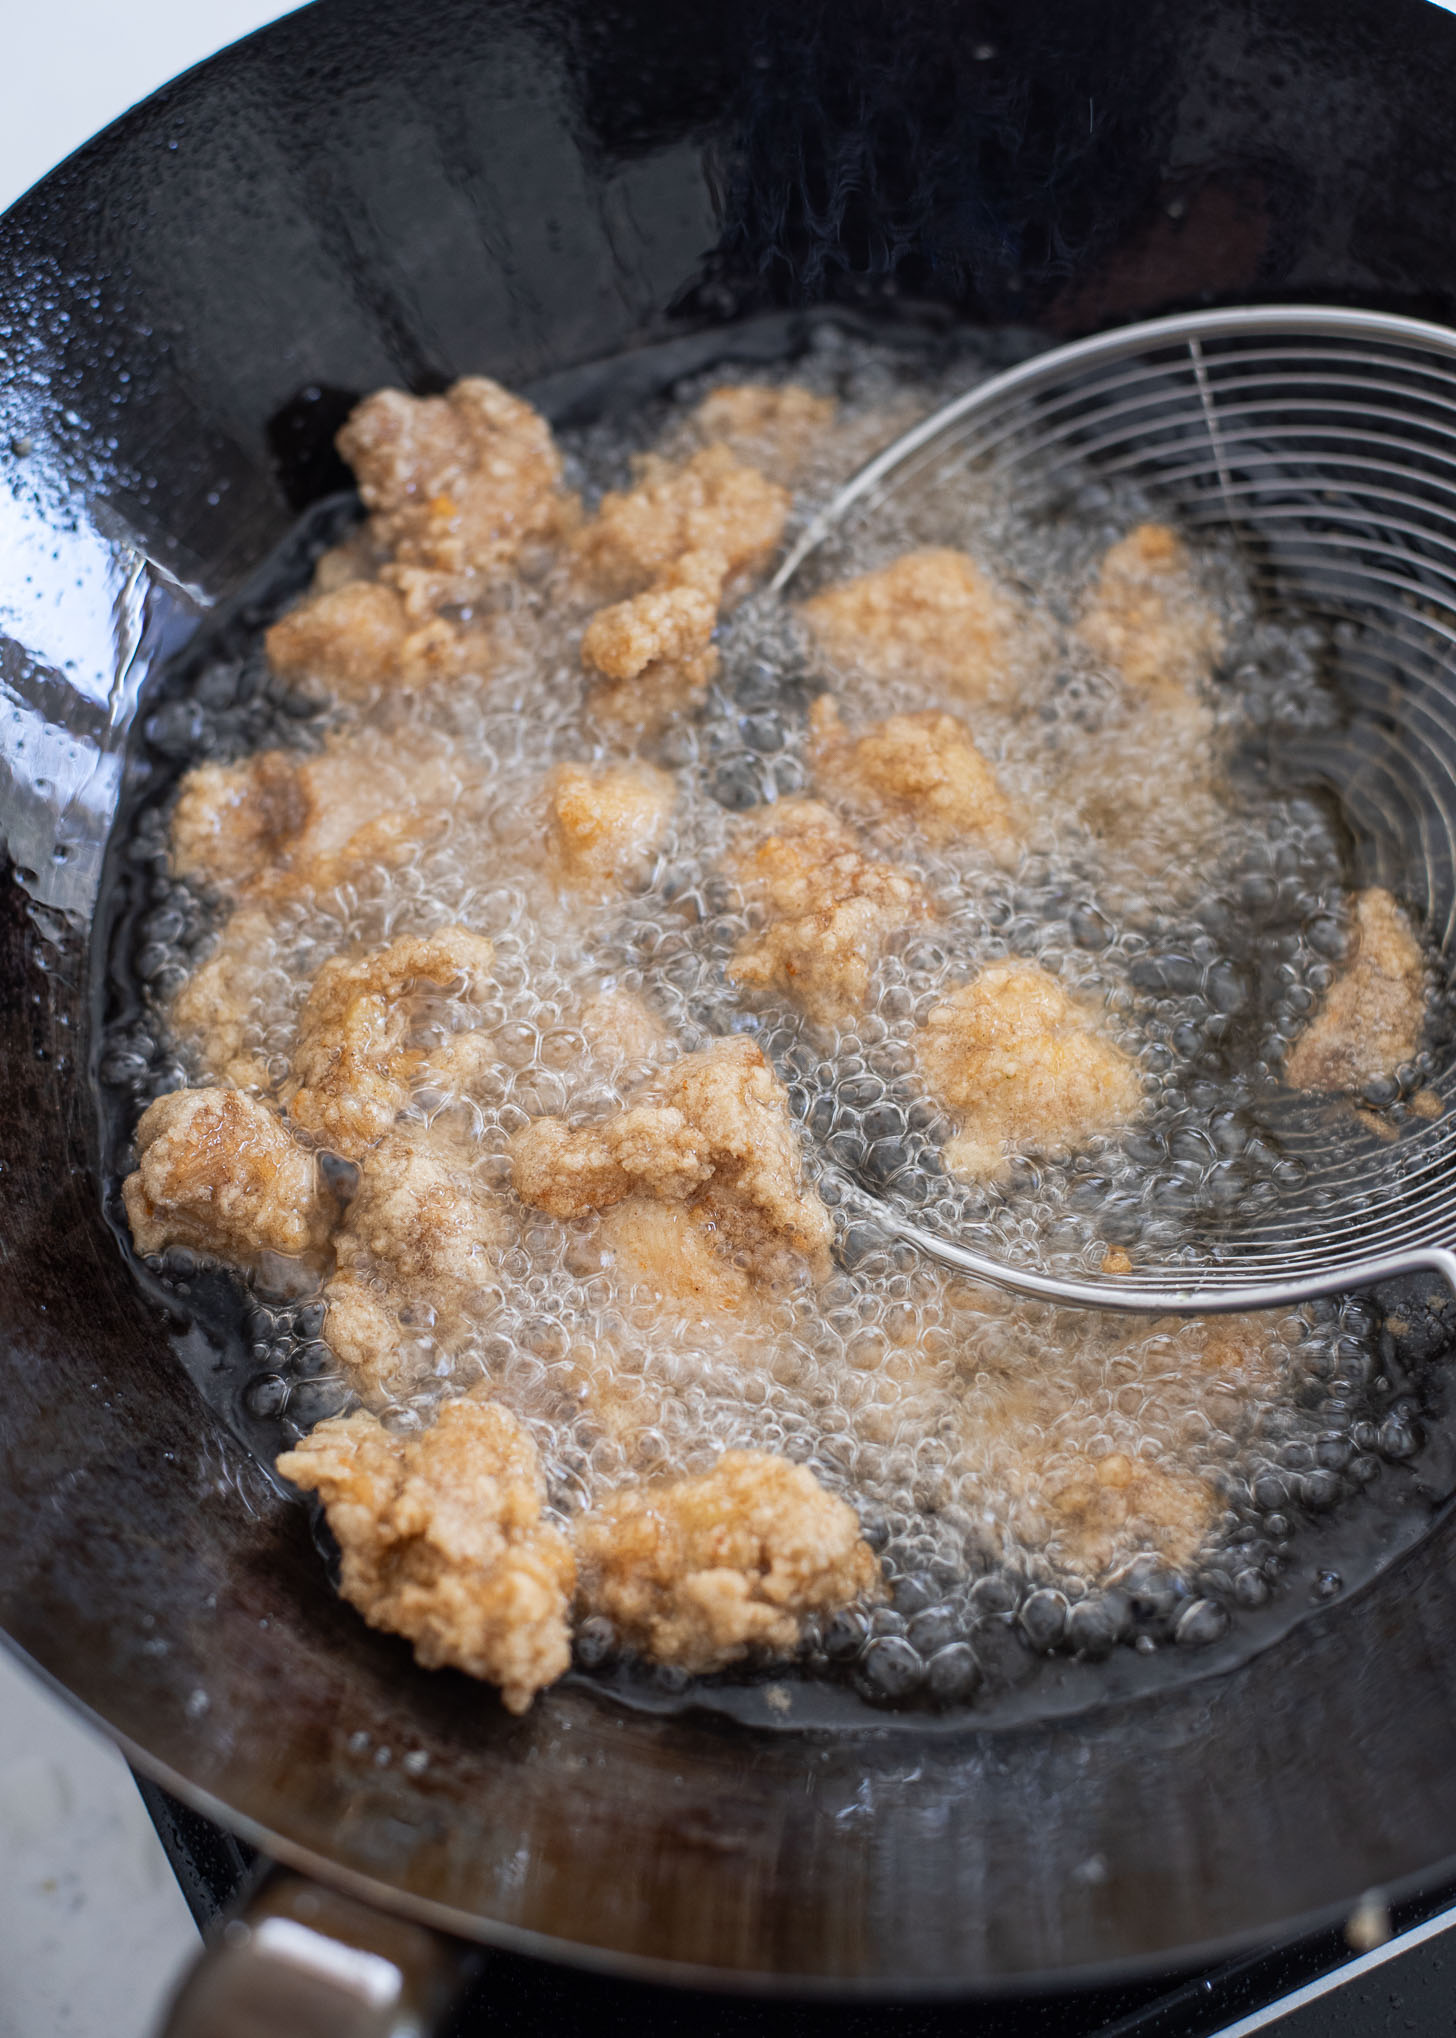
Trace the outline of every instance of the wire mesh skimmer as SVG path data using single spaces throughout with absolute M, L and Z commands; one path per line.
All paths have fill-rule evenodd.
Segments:
M 1388 885 L 1420 921 L 1444 989 L 1450 974 L 1456 916 L 1456 332 L 1412 320 L 1333 308 L 1265 307 L 1161 319 L 1055 349 L 987 381 L 930 416 L 865 467 L 804 532 L 773 582 L 782 591 L 830 538 L 841 540 L 911 491 L 967 484 L 1033 491 L 1063 466 L 1130 488 L 1189 534 L 1231 533 L 1259 598 L 1318 623 L 1329 641 L 1326 668 L 1342 706 L 1338 727 L 1300 760 L 1300 771 L 1335 792 L 1355 839 L 1359 881 Z M 1281 1137 L 1295 1164 L 1275 1202 L 1225 1217 L 1205 1235 L 1123 1273 L 1063 1273 L 1033 1251 L 1021 1262 L 964 1227 L 944 1236 L 847 1180 L 839 1190 L 888 1231 L 966 1273 L 1048 1299 L 1126 1309 L 1192 1312 L 1277 1306 L 1425 1268 L 1456 1282 L 1456 1050 L 1433 1079 L 1443 1110 L 1384 1144 L 1347 1107 L 1293 1111 Z

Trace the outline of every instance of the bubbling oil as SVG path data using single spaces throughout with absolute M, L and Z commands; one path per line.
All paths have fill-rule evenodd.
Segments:
M 808 1666 L 849 1676 L 875 1702 L 962 1701 L 995 1684 L 993 1638 L 1014 1627 L 1019 1648 L 1103 1657 L 1119 1643 L 1208 1645 L 1279 1589 L 1296 1528 L 1416 1457 L 1422 1397 L 1377 1308 L 1359 1299 L 1228 1325 L 1101 1317 L 1015 1300 L 948 1275 L 858 1220 L 841 1222 L 834 1275 L 728 1316 L 633 1287 L 614 1266 L 602 1220 L 562 1225 L 509 1198 L 508 1139 L 543 1113 L 590 1121 L 622 1107 L 657 1060 L 729 1031 L 752 1031 L 787 1085 L 813 1174 L 819 1155 L 953 1231 L 972 1221 L 1005 1253 L 1081 1269 L 1114 1248 L 1165 1253 L 1278 1196 L 1292 1166 L 1264 1103 L 1280 1061 L 1343 953 L 1348 845 L 1337 809 L 1267 768 L 1283 737 L 1334 714 L 1315 629 L 1255 609 L 1235 554 L 1209 546 L 1197 566 L 1228 646 L 1191 755 L 1187 734 L 1129 730 L 1115 687 L 1067 638 L 1030 659 L 1014 706 L 963 710 L 914 684 L 833 669 L 785 601 L 752 594 L 722 624 L 721 669 L 706 706 L 643 749 L 676 778 L 678 801 L 652 867 L 630 896 L 589 908 L 558 895 L 541 858 L 542 785 L 553 764 L 599 754 L 583 711 L 578 628 L 551 574 L 509 592 L 510 654 L 489 670 L 373 708 L 368 729 L 281 692 L 249 642 L 181 674 L 147 724 L 146 741 L 174 767 L 281 742 L 312 750 L 338 737 L 430 761 L 431 826 L 409 858 L 276 906 L 252 932 L 244 1046 L 281 1082 L 308 985 L 327 958 L 461 923 L 495 943 L 483 1004 L 438 996 L 420 1022 L 425 1047 L 468 1025 L 493 1036 L 493 1068 L 466 1093 L 418 1092 L 409 1115 L 467 1140 L 470 1170 L 506 1215 L 495 1291 L 458 1331 L 410 1308 L 384 1420 L 399 1431 L 428 1425 L 441 1401 L 484 1380 L 532 1429 L 561 1521 L 627 1480 L 706 1469 L 733 1447 L 784 1453 L 857 1506 L 894 1596 L 806 1631 Z M 810 701 L 832 690 L 852 727 L 926 705 L 961 711 L 1026 827 L 1011 867 L 966 844 L 882 846 L 936 901 L 936 917 L 892 941 L 861 1012 L 837 1027 L 736 987 L 727 967 L 755 914 L 724 868 L 742 813 L 814 788 L 805 730 Z M 952 1128 L 919 1077 L 912 1034 L 948 990 L 1006 956 L 1031 960 L 1107 1012 L 1111 1034 L 1136 1062 L 1146 1106 L 1132 1131 L 1017 1161 L 1004 1181 L 973 1186 L 946 1174 L 939 1152 Z M 1069 620 L 1100 557 L 1148 508 L 1089 479 L 1015 503 L 986 479 L 935 490 L 820 551 L 799 594 L 926 544 L 964 546 L 1054 622 Z M 127 969 L 102 1062 L 102 1080 L 129 1101 L 118 1143 L 149 1096 L 214 1074 L 169 1023 L 169 1000 L 226 932 L 225 908 L 169 874 L 164 796 L 140 805 L 122 855 L 131 874 Z M 822 327 L 792 378 L 838 400 L 838 420 L 797 481 L 795 520 L 806 519 L 866 456 L 981 372 L 968 356 L 935 372 L 887 347 Z M 251 1293 L 243 1412 L 269 1435 L 297 1434 L 353 1398 L 326 1342 L 319 1298 Z M 708 379 L 628 417 L 562 435 L 573 480 L 591 496 L 622 482 L 647 439 L 671 448 Z M 626 995 L 653 1014 L 665 1044 L 642 1053 L 589 1023 L 597 1000 Z M 1085 818 L 1160 784 L 1173 791 L 1121 840 Z M 582 1631 L 581 1660 L 608 1661 L 614 1640 L 599 1619 Z M 1137 1511 L 1159 1525 L 1151 1548 L 1122 1532 Z M 195 1264 L 174 1251 L 160 1270 L 187 1285 Z

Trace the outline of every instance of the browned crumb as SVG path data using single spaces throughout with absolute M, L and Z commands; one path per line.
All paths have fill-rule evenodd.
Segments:
M 490 975 L 494 957 L 493 944 L 461 927 L 450 927 L 426 937 L 403 936 L 382 950 L 358 958 L 333 957 L 320 968 L 299 1017 L 288 1106 L 292 1119 L 321 1143 L 347 1158 L 357 1159 L 388 1130 L 409 1101 L 411 1088 L 424 1071 L 426 1056 L 408 1044 L 413 997 L 426 985 L 442 990 L 457 982 L 473 991 Z
M 469 604 L 530 545 L 557 538 L 569 524 L 574 504 L 560 491 L 561 461 L 547 423 L 530 405 L 484 377 L 466 377 L 440 397 L 414 398 L 395 390 L 381 390 L 362 401 L 338 436 L 339 451 L 355 472 L 377 545 L 392 556 L 381 577 L 400 590 L 411 617 L 425 617 L 438 604 Z
M 1207 678 L 1224 647 L 1223 631 L 1215 610 L 1197 586 L 1190 557 L 1181 539 L 1164 524 L 1142 524 L 1105 553 L 1091 600 L 1077 631 L 1091 648 L 1115 667 L 1130 687 L 1145 691 L 1190 690 Z
M 297 1258 L 323 1245 L 334 1213 L 320 1189 L 315 1159 L 295 1143 L 272 1109 L 235 1089 L 203 1088 L 175 1091 L 155 1099 L 141 1116 L 136 1135 L 138 1166 L 123 1185 L 123 1199 L 137 1252 L 150 1255 L 174 1244 L 245 1264 L 264 1252 Z
M 932 844 L 943 845 L 971 838 L 980 840 L 1001 860 L 1014 856 L 1017 834 L 1013 812 L 990 765 L 975 746 L 965 725 L 947 714 L 931 711 L 890 716 L 851 740 L 833 698 L 823 695 L 812 707 L 810 717 L 810 759 L 817 779 L 872 815 L 905 817 Z
M 762 570 L 777 548 L 790 505 L 788 491 L 736 460 L 724 446 L 714 444 L 678 465 L 648 454 L 640 464 L 638 483 L 632 490 L 605 494 L 595 517 L 577 533 L 572 543 L 579 569 L 589 583 L 608 595 L 623 596 L 647 588 L 686 554 L 707 552 L 720 557 L 727 580 L 741 580 Z
M 930 1089 L 961 1121 L 961 1132 L 943 1150 L 952 1171 L 977 1178 L 993 1175 L 1016 1150 L 1079 1145 L 1095 1134 L 1115 1130 L 1137 1114 L 1142 1098 L 1135 1065 L 1122 1050 L 1098 1035 L 1095 1016 L 1069 996 L 1056 979 L 1031 963 L 1009 960 L 991 964 L 933 1008 L 916 1038 L 916 1049 Z
M 648 1085 L 635 1102 L 606 1121 L 573 1129 L 557 1118 L 538 1118 L 511 1141 L 514 1186 L 522 1200 L 559 1218 L 571 1218 L 640 1196 L 687 1205 L 694 1220 L 726 1256 L 740 1255 L 770 1280 L 792 1272 L 793 1263 L 806 1262 L 818 1278 L 827 1273 L 831 1220 L 816 1194 L 803 1185 L 801 1155 L 785 1092 L 754 1042 L 733 1035 L 685 1057 Z
M 677 794 L 671 775 L 648 764 L 636 763 L 607 767 L 568 763 L 555 767 L 547 783 L 548 856 L 553 873 L 560 885 L 590 897 L 604 898 L 640 882 L 663 835 Z
M 1286 1060 L 1285 1078 L 1292 1087 L 1331 1093 L 1358 1090 L 1415 1058 L 1424 1028 L 1424 959 L 1409 920 L 1388 891 L 1377 887 L 1359 892 L 1353 902 L 1350 952 L 1318 1012 L 1297 1039 Z
M 432 1428 L 411 1438 L 393 1435 L 365 1411 L 326 1421 L 278 1461 L 278 1470 L 298 1487 L 318 1493 L 341 1554 L 340 1591 L 371 1626 L 408 1637 L 425 1668 L 453 1666 L 500 1687 L 502 1701 L 511 1712 L 524 1713 L 536 1692 L 555 1681 L 570 1665 L 568 1617 L 576 1566 L 566 1537 L 541 1519 L 545 1488 L 534 1443 L 513 1415 L 497 1403 L 462 1398 L 443 1405 Z
M 799 385 L 725 384 L 713 389 L 692 414 L 690 427 L 702 440 L 724 444 L 734 456 L 779 483 L 791 484 L 815 447 L 832 426 L 837 406 L 832 398 L 820 397 Z
M 1409 1100 L 1409 1107 L 1414 1115 L 1428 1121 L 1437 1119 L 1443 1115 L 1444 1106 L 1438 1091 L 1426 1086 L 1414 1094 Z
M 332 591 L 313 596 L 272 625 L 264 641 L 271 668 L 284 680 L 307 691 L 316 689 L 349 701 L 365 699 L 382 690 L 409 691 L 439 679 L 458 677 L 473 660 L 484 663 L 489 649 L 481 633 L 468 634 L 438 615 L 422 623 L 412 619 L 398 590 L 383 583 L 353 579 Z
M 1119 1246 L 1110 1246 L 1104 1252 L 1102 1263 L 1102 1272 L 1109 1276 L 1124 1276 L 1132 1273 L 1134 1269 L 1133 1261 L 1125 1249 Z
M 769 1453 L 729 1451 L 710 1473 L 619 1490 L 578 1526 L 576 1537 L 583 1607 L 609 1616 L 627 1641 L 657 1660 L 698 1674 L 722 1668 L 755 1649 L 782 1656 L 796 1648 L 806 1616 L 837 1609 L 874 1590 L 880 1573 L 851 1507 L 822 1488 L 808 1470 Z
M 1012 651 L 1017 619 L 1012 607 L 969 556 L 944 547 L 909 552 L 888 565 L 831 588 L 804 604 L 801 612 L 821 647 L 835 663 L 884 679 L 908 678 L 969 701 L 1003 702 L 1013 697 L 1018 683 Z
M 1070 1470 L 1050 1487 L 1047 1498 L 1054 1522 L 1052 1552 L 1076 1571 L 1101 1576 L 1117 1561 L 1144 1552 L 1155 1553 L 1174 1566 L 1189 1563 L 1209 1535 L 1221 1511 L 1217 1494 L 1207 1482 L 1183 1470 L 1115 1452 L 1096 1460 L 1080 1453 Z
M 765 925 L 741 943 L 730 966 L 730 977 L 749 988 L 784 990 L 813 1019 L 830 1023 L 864 1007 L 873 971 L 893 933 L 929 916 L 934 908 L 920 883 L 894 865 L 865 855 L 850 832 L 820 802 L 793 798 L 765 810 L 727 864 L 749 900 L 764 909 Z

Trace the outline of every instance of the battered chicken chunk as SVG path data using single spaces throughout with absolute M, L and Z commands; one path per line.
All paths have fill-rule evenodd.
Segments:
M 1327 1092 L 1357 1091 L 1416 1057 L 1424 1026 L 1424 959 L 1409 920 L 1387 890 L 1372 887 L 1357 894 L 1353 902 L 1351 951 L 1319 1010 L 1293 1046 L 1286 1063 L 1286 1079 L 1292 1087 Z
M 917 1053 L 931 1091 L 961 1120 L 961 1133 L 944 1147 L 945 1164 L 955 1172 L 976 1178 L 994 1175 L 1012 1152 L 1076 1145 L 1128 1122 L 1141 1108 L 1141 1092 L 1135 1065 L 1125 1053 L 1097 1033 L 1095 1015 L 1072 998 L 1055 978 L 1033 964 L 1011 960 L 991 964 L 933 1008 L 916 1037 Z
M 933 909 L 923 886 L 896 866 L 864 855 L 852 834 L 820 803 L 805 799 L 786 800 L 766 810 L 730 858 L 727 866 L 750 902 L 762 908 L 766 924 L 740 944 L 730 965 L 729 976 L 747 988 L 784 990 L 812 1019 L 831 1024 L 864 1007 L 872 973 L 893 933 L 928 917 Z
M 1091 601 L 1079 625 L 1079 634 L 1092 649 L 1117 668 L 1130 688 L 1154 694 L 1191 690 L 1208 677 L 1223 648 L 1223 631 L 1215 610 L 1198 587 L 1187 548 L 1167 525 L 1142 523 L 1104 555 Z
M 823 1489 L 809 1471 L 775 1455 L 750 1451 L 728 1452 L 710 1473 L 620 1490 L 580 1524 L 576 1536 L 583 1607 L 608 1615 L 628 1642 L 654 1659 L 698 1674 L 722 1668 L 755 1650 L 784 1656 L 797 1646 L 805 1616 L 834 1610 L 875 1590 L 880 1572 L 851 1507 Z
M 603 768 L 570 763 L 554 768 L 547 787 L 548 851 L 554 874 L 563 886 L 591 897 L 604 898 L 635 885 L 642 878 L 663 835 L 677 795 L 671 775 L 641 762 Z
M 547 423 L 531 406 L 485 377 L 466 377 L 441 396 L 414 398 L 395 390 L 381 390 L 361 402 L 337 437 L 339 451 L 355 472 L 377 545 L 392 556 L 381 577 L 400 591 L 410 617 L 424 620 L 437 604 L 470 604 L 530 545 L 559 537 L 571 520 L 574 504 L 560 490 L 561 461 Z
M 426 1055 L 408 1044 L 414 998 L 428 985 L 442 990 L 458 984 L 468 994 L 488 980 L 495 955 L 491 942 L 460 927 L 448 927 L 429 937 L 405 936 L 369 956 L 330 958 L 319 971 L 300 1014 L 288 1106 L 291 1119 L 325 1146 L 346 1158 L 357 1159 L 393 1125 L 425 1069 Z
M 641 462 L 635 488 L 605 495 L 595 516 L 575 535 L 574 550 L 580 572 L 591 585 L 608 595 L 627 595 L 650 586 L 687 553 L 710 553 L 722 560 L 725 579 L 739 582 L 767 565 L 779 541 L 790 505 L 788 491 L 736 460 L 726 447 L 713 444 L 679 465 L 649 454 Z
M 713 389 L 692 414 L 691 426 L 702 440 L 725 445 L 734 456 L 779 483 L 791 484 L 815 447 L 832 425 L 836 408 L 833 398 L 819 397 L 800 385 L 726 384 Z
M 1053 1530 L 1048 1553 L 1083 1575 L 1102 1576 L 1115 1564 L 1148 1552 L 1175 1566 L 1188 1563 L 1208 1537 L 1222 1509 L 1217 1493 L 1206 1481 L 1185 1470 L 1114 1452 L 1097 1459 L 1080 1454 L 1069 1470 L 1051 1482 L 1047 1495 Z
M 820 646 L 835 663 L 883 679 L 906 678 L 966 701 L 1001 703 L 1013 698 L 1019 686 L 1014 653 L 1016 618 L 1012 606 L 969 556 L 949 548 L 931 548 L 907 553 L 890 564 L 829 589 L 805 603 L 800 612 Z
M 827 1272 L 831 1221 L 817 1195 L 803 1185 L 801 1154 L 786 1095 L 755 1042 L 733 1035 L 685 1057 L 648 1085 L 632 1105 L 602 1122 L 573 1129 L 557 1118 L 539 1118 L 516 1134 L 511 1144 L 514 1187 L 522 1200 L 559 1218 L 572 1218 L 643 1194 L 662 1202 L 684 1204 L 723 1254 L 740 1255 L 772 1280 L 805 1261 L 818 1277 Z
M 701 699 L 718 666 L 718 654 L 711 644 L 726 575 L 726 563 L 721 553 L 697 550 L 684 554 L 664 570 L 648 590 L 597 612 L 583 634 L 582 657 L 587 669 L 601 675 L 588 694 L 588 710 L 598 718 L 640 735 L 653 734 L 675 716 L 691 710 Z
M 488 652 L 484 638 L 437 616 L 421 622 L 411 616 L 398 589 L 381 582 L 353 580 L 333 591 L 314 596 L 283 617 L 265 635 L 266 652 L 274 673 L 307 693 L 317 691 L 349 701 L 366 700 L 384 690 L 408 691 L 436 680 L 460 676 L 473 660 L 484 662 Z
M 269 1088 L 269 1070 L 261 1055 L 248 1045 L 270 972 L 274 928 L 266 911 L 250 906 L 234 913 L 225 925 L 217 948 L 179 989 L 171 1005 L 171 1026 L 178 1040 L 192 1049 L 206 1074 L 241 1088 Z
M 534 1442 L 513 1415 L 497 1403 L 464 1398 L 444 1404 L 432 1428 L 411 1438 L 392 1435 L 364 1411 L 326 1421 L 278 1461 L 278 1470 L 296 1486 L 318 1494 L 341 1553 L 340 1591 L 371 1626 L 410 1638 L 417 1661 L 427 1668 L 452 1666 L 498 1686 L 507 1709 L 525 1712 L 536 1692 L 562 1676 L 570 1661 L 568 1615 L 576 1572 L 566 1537 L 541 1519 L 545 1490 Z
M 811 761 L 818 782 L 875 817 L 905 818 L 932 844 L 944 845 L 968 839 L 980 841 L 1001 860 L 1014 856 L 1017 833 L 1013 812 L 990 765 L 975 746 L 965 725 L 949 715 L 933 711 L 891 716 L 852 740 L 831 697 L 821 696 L 810 714 Z
M 123 1199 L 137 1252 L 151 1255 L 174 1243 L 234 1263 L 249 1263 L 265 1252 L 297 1259 L 324 1244 L 334 1213 L 329 1199 L 322 1193 L 315 1159 L 294 1142 L 274 1112 L 262 1103 L 233 1089 L 201 1088 L 175 1091 L 155 1099 L 143 1114 L 135 1133 L 139 1165 L 123 1184 Z

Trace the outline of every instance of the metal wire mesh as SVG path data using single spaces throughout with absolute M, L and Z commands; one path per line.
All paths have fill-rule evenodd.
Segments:
M 1445 972 L 1456 936 L 1456 332 L 1413 321 L 1354 311 L 1273 307 L 1160 320 L 1055 350 L 975 388 L 922 423 L 864 469 L 803 536 L 774 582 L 782 589 L 826 538 L 874 518 L 894 496 L 994 470 L 999 485 L 1037 487 L 1061 465 L 1132 486 L 1187 532 L 1232 532 L 1256 593 L 1321 624 L 1330 644 L 1330 669 L 1346 712 L 1300 759 L 1301 773 L 1333 787 L 1357 838 L 1364 880 L 1389 885 L 1417 914 Z M 1444 1111 L 1387 1146 L 1362 1129 L 1354 1115 L 1289 1110 L 1279 1136 L 1304 1173 L 1273 1208 L 1193 1245 L 1174 1263 L 1141 1265 L 1134 1276 L 1063 1280 L 1045 1268 L 990 1257 L 972 1235 L 948 1241 L 888 1212 L 890 1227 L 965 1270 L 1059 1299 L 1147 1309 L 1271 1306 L 1426 1265 L 1456 1278 L 1456 1066 L 1445 1066 L 1434 1083 Z

